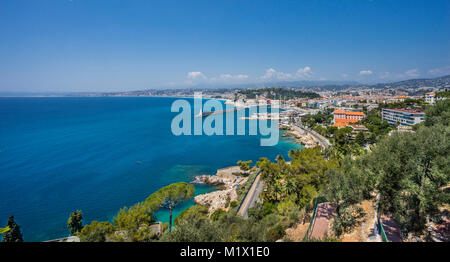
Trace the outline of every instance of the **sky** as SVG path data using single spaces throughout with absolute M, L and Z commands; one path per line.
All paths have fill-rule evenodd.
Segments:
M 382 0 L 273 0 L 178 0 L 149 1 L 137 0 L 0 0 L 0 92 L 93 92 L 138 90 L 154 88 L 169 88 L 192 87 L 200 84 L 208 86 L 307 80 L 357 81 L 363 83 L 387 82 L 415 78 L 428 78 L 450 74 L 450 1 Z

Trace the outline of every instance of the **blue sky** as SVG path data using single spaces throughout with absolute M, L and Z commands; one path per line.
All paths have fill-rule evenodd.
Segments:
M 450 1 L 378 0 L 308 0 L 298 1 L 288 0 L 220 1 L 178 0 L 151 1 L 85 0 L 1 0 L 0 8 L 0 92 L 23 92 L 114 91 L 193 86 L 200 84 L 215 86 L 228 84 L 304 80 L 352 80 L 371 83 L 450 74 Z

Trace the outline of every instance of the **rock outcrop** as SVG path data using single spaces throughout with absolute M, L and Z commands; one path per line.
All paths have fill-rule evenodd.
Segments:
M 292 130 L 288 133 L 292 136 L 298 139 L 298 141 L 302 144 L 307 148 L 312 148 L 317 146 L 318 145 L 314 137 L 309 134 L 301 129 L 297 128 L 298 129 L 290 129 Z
M 222 185 L 224 189 L 204 194 L 199 195 L 194 198 L 194 203 L 206 206 L 209 208 L 209 214 L 211 214 L 215 211 L 219 209 L 224 209 L 226 210 L 230 207 L 226 207 L 227 203 L 230 203 L 237 200 L 237 195 L 236 186 L 241 185 L 247 181 L 246 177 L 237 176 L 236 173 L 242 173 L 239 167 L 229 167 L 217 171 L 216 175 L 210 176 L 206 175 L 196 176 L 194 183 L 202 183 L 215 186 Z

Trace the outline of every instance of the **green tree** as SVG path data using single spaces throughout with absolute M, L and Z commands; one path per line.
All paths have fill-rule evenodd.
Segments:
M 82 230 L 83 227 L 82 222 L 82 212 L 79 210 L 76 211 L 70 214 L 70 216 L 67 222 L 67 224 L 69 228 L 72 235 L 75 235 Z
M 363 146 L 365 143 L 365 137 L 363 132 L 361 131 L 360 133 L 359 131 L 355 138 L 355 141 L 358 145 Z
M 446 100 L 441 100 L 436 102 L 434 106 L 429 106 L 426 108 L 425 115 L 425 119 L 424 124 L 427 126 L 432 126 L 439 123 L 448 126 L 450 123 L 450 99 L 444 99 Z
M 114 233 L 114 227 L 108 222 L 100 222 L 94 221 L 89 225 L 84 226 L 79 234 L 80 240 L 80 241 L 85 242 L 105 242 L 108 238 L 110 235 Z
M 203 218 L 204 219 L 208 218 L 209 211 L 207 207 L 197 204 L 181 212 L 174 221 L 174 224 L 177 225 L 183 220 L 195 219 L 199 219 Z
M 185 182 L 181 182 L 179 183 L 175 183 L 160 189 L 151 195 L 147 198 L 146 202 L 151 203 L 158 203 L 160 207 L 164 208 L 169 209 L 170 214 L 169 221 L 169 232 L 172 228 L 172 212 L 175 207 L 180 203 L 193 197 L 194 191 L 194 186 L 189 184 Z
M 163 235 L 160 241 L 179 242 L 220 242 L 229 239 L 227 230 L 209 219 L 201 219 L 191 218 L 189 219 L 180 221 L 177 226 L 174 230 Z
M 381 141 L 374 150 L 371 156 L 370 171 L 380 176 L 377 188 L 381 192 L 380 207 L 382 212 L 393 212 L 397 220 L 404 225 L 406 229 L 419 232 L 424 229 L 426 220 L 429 215 L 437 212 L 439 206 L 448 201 L 449 194 L 438 189 L 450 183 L 450 127 L 437 124 L 432 127 L 420 127 L 416 133 L 395 134 Z
M 356 166 L 354 161 L 347 157 L 343 161 L 343 163 L 340 169 L 330 169 L 327 173 L 329 184 L 326 190 L 326 197 L 336 208 L 337 217 L 335 219 L 333 227 L 338 236 L 344 231 L 352 226 L 355 221 L 349 213 L 348 211 L 351 206 L 361 201 L 364 196 L 367 180 L 367 176 L 363 175 L 361 170 Z
M 10 216 L 8 219 L 7 226 L 8 229 L 9 227 L 9 231 L 4 232 L 3 238 L 2 241 L 5 242 L 23 242 L 23 239 L 20 227 L 14 220 L 14 216 Z
M 239 165 L 239 166 L 241 170 L 246 171 L 250 170 L 251 168 L 252 160 L 245 161 L 241 161 L 241 160 L 236 163 Z

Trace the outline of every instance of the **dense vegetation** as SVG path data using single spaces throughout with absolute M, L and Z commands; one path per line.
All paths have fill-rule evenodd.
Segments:
M 69 227 L 74 234 L 79 236 L 81 241 L 99 242 L 108 241 L 149 241 L 154 240 L 157 236 L 151 231 L 149 226 L 156 221 L 155 213 L 161 208 L 165 208 L 169 209 L 170 215 L 170 219 L 168 229 L 171 230 L 172 220 L 172 210 L 180 203 L 185 200 L 192 198 L 194 190 L 193 186 L 184 182 L 180 182 L 162 188 L 152 194 L 144 201 L 136 204 L 130 207 L 124 207 L 118 212 L 117 216 L 113 218 L 113 223 L 93 221 L 90 225 L 86 225 L 82 227 L 81 231 L 77 232 L 80 222 L 80 215 L 76 212 L 71 214 L 68 223 Z
M 269 99 L 275 99 L 284 100 L 300 98 L 317 98 L 321 96 L 317 93 L 311 92 L 305 92 L 297 90 L 282 88 L 262 88 L 260 89 L 247 89 L 239 91 L 238 94 L 244 95 L 248 99 L 253 99 L 259 96 L 263 96 Z
M 344 128 L 333 130 L 333 147 L 324 151 L 317 147 L 289 152 L 290 164 L 279 155 L 274 163 L 263 157 L 251 168 L 249 162 L 240 161 L 240 165 L 243 170 L 250 170 L 249 181 L 239 191 L 239 202 L 248 189 L 257 172 L 261 172 L 265 187 L 261 196 L 262 202 L 248 211 L 248 220 L 237 215 L 237 202 L 230 203 L 228 211 L 218 210 L 209 216 L 207 207 L 196 205 L 182 212 L 175 220 L 175 228 L 171 233 L 168 229 L 159 241 L 274 241 L 281 239 L 289 241 L 284 231 L 298 221 L 309 221 L 314 199 L 319 198 L 330 202 L 336 207 L 337 215 L 334 219 L 333 226 L 335 237 L 351 231 L 357 223 L 358 216 L 364 215 L 358 204 L 365 199 L 373 199 L 375 195 L 380 194 L 379 213 L 393 214 L 394 218 L 401 225 L 402 233 L 423 234 L 427 221 L 439 219 L 441 205 L 450 203 L 449 193 L 441 189 L 450 183 L 450 100 L 438 101 L 436 105 L 427 107 L 426 119 L 422 125 L 417 126 L 415 132 L 386 135 L 391 128 L 379 119 L 376 111 L 370 113 L 364 121 L 377 143 L 372 152 L 357 154 L 347 148 L 354 144 L 362 144 L 366 137 L 349 140 L 349 130 Z M 154 206 L 160 206 L 161 202 L 160 197 L 151 196 L 144 202 L 120 211 L 113 224 L 96 222 L 84 227 L 80 235 L 83 241 L 104 241 L 107 235 L 111 241 L 152 241 L 142 225 L 153 221 Z M 113 230 L 126 230 L 129 237 L 124 239 L 112 234 Z M 336 241 L 336 238 L 327 237 L 325 241 Z
M 274 162 L 262 157 L 253 168 L 250 161 L 239 161 L 240 169 L 249 173 L 248 180 L 238 191 L 238 201 L 227 203 L 228 211 L 219 209 L 210 215 L 207 207 L 195 205 L 182 212 L 174 221 L 175 227 L 172 231 L 172 216 L 160 241 L 273 241 L 281 239 L 288 241 L 285 230 L 298 221 L 309 221 L 309 215 L 315 199 L 319 198 L 330 202 L 336 207 L 337 215 L 334 219 L 333 226 L 335 237 L 351 231 L 357 222 L 357 217 L 363 215 L 357 204 L 366 199 L 373 199 L 375 195 L 379 194 L 378 210 L 380 214 L 391 214 L 401 226 L 403 234 L 420 235 L 424 233 L 428 221 L 438 221 L 442 215 L 441 207 L 450 204 L 450 193 L 443 189 L 450 184 L 450 100 L 440 100 L 435 105 L 426 107 L 425 121 L 415 127 L 415 132 L 387 134 L 392 128 L 379 118 L 379 109 L 369 112 L 367 117 L 362 122 L 369 130 L 369 137 L 357 135 L 354 139 L 350 139 L 351 130 L 344 128 L 326 130 L 326 134 L 333 140 L 333 146 L 325 151 L 317 147 L 289 152 L 290 163 L 279 155 Z M 161 208 L 167 208 L 171 212 L 176 205 L 193 196 L 194 186 L 182 182 L 167 186 L 150 195 L 145 201 L 121 209 L 111 223 L 94 221 L 90 224 L 82 226 L 82 211 L 76 211 L 70 215 L 68 226 L 72 234 L 79 236 L 81 241 L 157 241 L 158 237 L 148 227 L 157 220 L 155 213 Z M 248 220 L 236 215 L 238 205 L 258 172 L 260 172 L 264 185 L 260 203 L 255 207 L 248 210 Z M 12 216 L 8 220 L 7 228 L 1 231 L 5 242 L 23 242 L 19 227 Z M 371 152 L 358 151 L 353 148 L 359 147 L 371 139 L 377 143 Z M 325 116 L 313 117 L 315 125 L 329 119 Z M 326 238 L 327 241 L 335 241 L 335 238 Z
M 365 199 L 372 199 L 376 194 L 380 194 L 379 213 L 393 214 L 397 222 L 401 225 L 403 233 L 422 234 L 425 229 L 427 220 L 438 219 L 440 214 L 439 207 L 450 202 L 449 193 L 440 189 L 450 183 L 450 120 L 450 108 L 449 101 L 440 101 L 435 106 L 427 108 L 425 124 L 417 127 L 417 131 L 412 133 L 395 133 L 389 137 L 385 135 L 389 129 L 382 122 L 377 124 L 375 115 L 366 122 L 378 127 L 371 132 L 379 133 L 379 140 L 372 153 L 363 154 L 357 157 L 350 157 L 351 154 L 342 154 L 338 137 L 334 145 L 328 152 L 322 152 L 319 148 L 291 151 L 289 156 L 292 160 L 289 165 L 280 155 L 275 163 L 263 158 L 256 165 L 261 172 L 266 187 L 262 194 L 263 204 L 252 210 L 247 220 L 237 217 L 233 209 L 208 218 L 206 209 L 201 212 L 197 211 L 203 207 L 196 206 L 186 211 L 184 215 L 177 219 L 180 226 L 172 233 L 164 235 L 163 240 L 170 241 L 273 241 L 284 237 L 286 229 L 296 221 L 308 219 L 307 215 L 316 197 L 320 196 L 335 205 L 337 213 L 333 226 L 336 237 L 353 229 L 358 217 L 363 215 L 362 210 L 356 205 Z
M 438 97 L 446 98 L 450 98 L 450 91 L 444 90 L 446 91 L 436 92 L 435 96 Z

